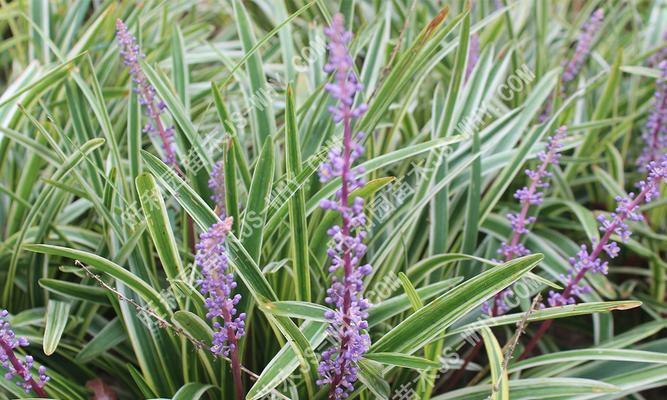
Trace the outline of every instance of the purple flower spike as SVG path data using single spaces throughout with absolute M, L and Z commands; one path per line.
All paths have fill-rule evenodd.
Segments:
M 320 179 L 324 182 L 336 177 L 341 177 L 342 187 L 336 193 L 336 201 L 328 200 L 321 201 L 321 207 L 341 214 L 341 225 L 330 228 L 328 234 L 332 237 L 333 245 L 327 252 L 331 260 L 330 273 L 336 273 L 342 270 L 342 277 L 332 276 L 332 286 L 327 291 L 326 302 L 335 306 L 335 310 L 328 311 L 325 316 L 331 322 L 328 332 L 339 341 L 339 345 L 322 352 L 322 360 L 318 368 L 321 378 L 316 382 L 320 385 L 330 384 L 329 400 L 345 399 L 353 389 L 354 382 L 358 379 L 358 368 L 355 364 L 370 348 L 370 338 L 368 334 L 367 311 L 369 304 L 363 297 L 363 278 L 373 270 L 369 264 L 362 265 L 361 261 L 367 249 L 363 243 L 366 233 L 362 228 L 366 221 L 363 211 L 364 201 L 360 196 L 350 200 L 350 193 L 365 184 L 361 170 L 352 171 L 351 164 L 364 154 L 364 149 L 361 143 L 364 134 L 357 134 L 356 140 L 352 138 L 351 121 L 364 113 L 367 107 L 363 104 L 353 109 L 354 95 L 362 89 L 353 72 L 353 61 L 347 49 L 352 34 L 344 29 L 343 15 L 336 14 L 331 25 L 324 31 L 331 41 L 328 46 L 330 57 L 329 63 L 325 67 L 326 72 L 335 72 L 335 81 L 326 87 L 334 99 L 338 100 L 337 105 L 330 108 L 334 121 L 343 123 L 344 129 L 343 148 L 329 151 L 329 161 L 320 168 Z
M 468 51 L 468 61 L 466 66 L 465 77 L 465 81 L 467 81 L 479 60 L 480 50 L 479 36 L 476 34 L 472 34 L 470 38 L 470 43 Z
M 24 337 L 17 337 L 12 329 L 10 324 L 7 319 L 9 313 L 5 310 L 0 310 L 0 366 L 7 371 L 4 375 L 5 379 L 11 380 L 18 376 L 21 380 L 15 383 L 24 390 L 27 395 L 34 391 L 40 398 L 47 398 L 49 397 L 43 388 L 50 379 L 46 374 L 46 369 L 43 365 L 38 368 L 39 382 L 33 378 L 31 371 L 34 365 L 34 360 L 32 356 L 26 356 L 24 361 L 19 360 L 14 353 L 15 349 L 28 346 L 30 342 Z
M 220 218 L 225 218 L 226 214 L 225 201 L 225 186 L 224 165 L 223 161 L 219 161 L 214 166 L 209 178 L 208 184 L 209 188 L 213 190 L 213 194 L 210 198 L 215 202 L 216 208 L 216 212 Z
M 195 259 L 196 264 L 200 267 L 203 278 L 197 281 L 200 288 L 201 293 L 208 296 L 205 301 L 205 305 L 208 310 L 206 317 L 213 321 L 214 333 L 211 351 L 214 355 L 230 357 L 232 366 L 232 370 L 237 400 L 243 399 L 243 383 L 241 375 L 241 364 L 238 346 L 239 339 L 245 334 L 245 313 L 237 314 L 236 306 L 241 300 L 241 294 L 232 295 L 232 291 L 237 287 L 233 273 L 230 271 L 224 242 L 232 227 L 233 219 L 229 217 L 214 224 L 205 232 L 200 235 L 200 242 L 196 245 L 197 252 Z M 222 320 L 221 324 L 218 319 Z
M 590 52 L 592 41 L 594 37 L 600 29 L 604 17 L 604 13 L 603 9 L 597 9 L 592 15 L 587 23 L 583 26 L 583 31 L 578 41 L 574 54 L 570 60 L 564 60 L 562 64 L 563 72 L 560 84 L 561 95 L 564 99 L 568 93 L 568 84 L 572 82 L 580 71 L 586 58 Z M 545 105 L 544 109 L 538 119 L 541 124 L 546 121 L 551 113 L 553 108 L 553 103 L 554 99 L 550 97 Z
M 592 242 L 592 251 L 589 252 L 587 245 L 582 245 L 576 256 L 570 259 L 572 267 L 565 279 L 567 285 L 563 293 L 549 292 L 548 304 L 553 307 L 576 303 L 575 298 L 591 290 L 589 287 L 580 285 L 582 280 L 588 271 L 607 274 L 608 261 L 602 261 L 600 257 L 603 250 L 611 259 L 616 258 L 620 251 L 618 243 L 611 240 L 612 235 L 619 236 L 622 242 L 627 242 L 631 234 L 626 223 L 628 220 L 639 221 L 643 219 L 642 215 L 638 212 L 639 204 L 648 203 L 659 196 L 660 182 L 667 182 L 667 155 L 663 154 L 660 161 L 652 161 L 647 165 L 648 177 L 637 185 L 641 189 L 638 195 L 630 193 L 627 198 L 617 197 L 618 206 L 615 211 L 608 216 L 601 215 L 598 219 L 600 223 L 600 230 L 603 234 L 600 240 Z
M 653 100 L 652 107 L 647 121 L 645 130 L 642 136 L 645 144 L 642 154 L 637 161 L 638 168 L 641 172 L 645 172 L 648 164 L 652 161 L 658 160 L 660 156 L 666 152 L 667 148 L 667 60 L 663 60 L 660 64 L 661 75 L 657 82 L 655 94 Z
M 208 310 L 207 319 L 223 318 L 223 325 L 216 321 L 213 325 L 216 329 L 211 350 L 216 355 L 229 356 L 230 352 L 236 349 L 239 338 L 245 334 L 245 314 L 241 313 L 236 317 L 237 311 L 235 307 L 242 297 L 238 294 L 232 296 L 232 292 L 237 286 L 233 275 L 229 269 L 224 242 L 227 235 L 231 230 L 233 219 L 229 217 L 211 226 L 208 231 L 200 234 L 200 242 L 196 247 L 197 251 L 196 262 L 201 269 L 203 278 L 198 281 L 201 293 L 208 296 L 205 303 Z
M 130 33 L 122 20 L 117 19 L 116 24 L 118 42 L 122 49 L 120 53 L 123 58 L 124 64 L 130 68 L 130 73 L 132 80 L 136 85 L 136 90 L 139 95 L 139 101 L 146 109 L 147 115 L 154 121 L 146 124 L 143 129 L 144 133 L 148 133 L 152 135 L 157 133 L 161 139 L 164 154 L 163 161 L 168 165 L 178 169 L 175 153 L 175 147 L 173 139 L 174 133 L 174 127 L 165 127 L 160 116 L 167 106 L 157 97 L 155 89 L 149 82 L 140 66 L 139 60 L 145 58 L 136 42 L 136 38 Z
M 652 55 L 648 61 L 648 67 L 657 67 L 663 61 L 667 60 L 667 46 L 662 48 L 658 51 Z M 667 30 L 664 30 L 662 37 L 663 41 L 663 45 L 667 45 Z
M 574 80 L 574 79 L 579 72 L 584 62 L 590 51 L 593 39 L 599 30 L 604 18 L 604 9 L 597 9 L 592 15 L 587 23 L 583 26 L 583 31 L 577 43 L 575 52 L 570 60 L 564 63 L 564 69 L 562 77 L 562 82 L 563 86 Z
M 562 126 L 556 130 L 554 135 L 548 138 L 548 143 L 546 149 L 537 155 L 541 163 L 536 170 L 526 170 L 526 174 L 529 178 L 531 184 L 518 190 L 514 196 L 522 204 L 519 213 L 511 213 L 507 215 L 512 227 L 512 235 L 509 243 L 503 242 L 498 252 L 507 261 L 530 254 L 529 250 L 520 242 L 522 236 L 529 232 L 527 226 L 535 222 L 536 218 L 527 216 L 531 205 L 541 205 L 544 199 L 544 194 L 541 190 L 549 187 L 549 183 L 545 180 L 553 175 L 547 169 L 552 165 L 558 165 L 560 157 L 561 141 L 565 138 L 566 127 Z M 503 314 L 511 308 L 506 304 L 505 300 L 512 292 L 509 288 L 495 296 L 492 307 L 485 303 L 482 311 L 495 316 Z

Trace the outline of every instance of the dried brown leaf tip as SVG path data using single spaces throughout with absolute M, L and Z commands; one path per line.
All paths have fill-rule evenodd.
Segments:
M 431 21 L 428 25 L 424 33 L 424 37 L 423 38 L 422 43 L 429 39 L 433 34 L 438 27 L 440 26 L 447 16 L 449 12 L 449 7 L 445 5 L 440 11 Z

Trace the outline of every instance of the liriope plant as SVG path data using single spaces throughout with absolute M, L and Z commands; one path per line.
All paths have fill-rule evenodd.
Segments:
M 340 2 L 237 0 L 220 2 L 30 1 L 2 4 L 0 59 L 0 361 L 0 398 L 117 399 L 532 399 L 539 398 L 586 399 L 661 398 L 667 378 L 667 348 L 664 341 L 665 265 L 666 88 L 665 13 L 660 1 L 477 1 L 465 2 L 344 0 Z

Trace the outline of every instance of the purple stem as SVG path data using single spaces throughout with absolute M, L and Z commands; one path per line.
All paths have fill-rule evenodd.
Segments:
M 137 91 L 140 97 L 141 102 L 146 108 L 148 116 L 153 119 L 155 126 L 148 124 L 144 129 L 145 132 L 157 131 L 161 141 L 165 155 L 165 163 L 171 166 L 181 175 L 183 175 L 178 165 L 173 147 L 173 128 L 166 128 L 161 119 L 161 114 L 165 107 L 164 103 L 156 97 L 155 90 L 148 80 L 139 62 L 144 56 L 136 42 L 136 38 L 128 31 L 127 27 L 121 19 L 117 19 L 116 24 L 118 41 L 122 48 L 121 54 L 124 58 L 124 63 L 130 67 L 130 74 L 137 87 Z
M 341 207 L 347 206 L 349 197 L 348 188 L 348 178 L 350 171 L 351 115 L 347 106 L 347 111 L 343 115 L 344 134 L 343 143 L 343 166 L 341 174 L 342 183 L 340 201 L 341 199 Z M 344 320 L 343 331 L 339 354 L 346 354 L 348 346 L 348 337 L 347 332 L 350 321 L 350 312 L 351 298 L 350 287 L 348 286 L 345 292 L 342 311 Z M 353 266 L 351 262 L 349 248 L 343 246 L 344 281 L 348 283 L 353 273 Z M 336 400 L 336 390 L 343 376 L 342 373 L 335 376 L 331 385 L 330 384 L 329 400 Z M 349 236 L 350 230 L 350 222 L 347 213 L 343 212 L 341 229 L 345 237 Z M 341 366 L 341 370 L 344 371 L 348 361 L 344 359 Z
M 25 370 L 23 364 L 19 361 L 15 355 L 11 346 L 0 337 L 0 345 L 10 361 L 19 376 L 23 377 L 27 376 L 29 372 Z M 45 390 L 31 377 L 25 380 L 31 387 L 34 392 L 41 398 L 47 398 L 49 397 Z
M 223 319 L 227 328 L 228 337 L 229 337 L 228 341 L 231 349 L 230 354 L 232 372 L 235 388 L 236 400 L 243 400 L 244 396 L 244 387 L 241 374 L 241 365 L 239 353 L 238 339 L 234 330 L 232 327 L 232 317 L 227 309 L 223 309 L 222 313 Z

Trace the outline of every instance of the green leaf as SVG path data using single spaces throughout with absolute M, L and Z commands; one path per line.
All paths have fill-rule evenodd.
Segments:
M 620 66 L 620 71 L 630 74 L 653 79 L 659 79 L 661 75 L 660 70 L 656 68 L 652 68 L 641 66 L 628 65 Z
M 453 68 L 453 74 L 450 80 L 447 94 L 447 98 L 443 112 L 443 116 L 440 125 L 440 129 L 438 137 L 449 137 L 453 129 L 454 109 L 459 99 L 459 93 L 461 89 L 466 68 L 468 53 L 468 45 L 470 37 L 470 14 L 469 11 L 462 15 L 463 22 L 461 25 L 461 30 L 459 36 L 460 41 L 458 45 Z
M 88 363 L 124 342 L 127 338 L 124 328 L 119 318 L 114 318 L 93 338 L 87 343 L 75 357 L 76 361 L 83 364 Z
M 576 361 L 594 361 L 603 360 L 608 361 L 631 362 L 667 364 L 667 354 L 647 351 L 637 350 L 606 348 L 594 348 L 592 349 L 585 349 L 564 351 L 532 357 L 528 359 L 520 361 L 512 365 L 509 370 L 510 373 L 530 368 L 546 365 Z
M 143 153 L 144 157 L 152 171 L 172 195 L 179 194 L 175 198 L 202 229 L 206 229 L 216 221 L 217 217 L 206 204 L 192 189 L 157 158 L 147 153 Z M 257 265 L 257 263 L 234 235 L 230 233 L 227 238 L 229 263 L 248 288 L 255 301 L 261 305 L 267 301 L 276 300 L 277 296 Z M 296 352 L 302 365 L 313 372 L 316 365 L 314 361 L 313 350 L 293 322 L 287 318 L 277 317 L 275 322 L 280 330 L 289 340 Z M 262 210 L 261 205 L 267 200 L 259 195 L 260 190 L 268 193 L 272 177 L 272 172 L 269 178 L 257 176 L 253 178 L 253 185 L 251 185 L 251 197 L 257 197 L 250 201 L 246 213 L 246 216 L 250 209 L 250 202 L 252 202 L 254 208 Z M 266 160 L 270 158 L 271 164 L 264 167 L 273 171 L 273 165 L 271 147 L 271 140 L 267 140 L 263 153 L 267 153 L 259 163 L 266 164 Z M 260 248 L 257 246 L 256 253 L 258 258 Z M 262 169 L 258 167 L 255 176 Z M 263 182 L 268 181 L 268 189 Z M 253 191 L 252 186 L 258 187 Z M 250 221 L 256 224 L 256 220 Z M 261 229 L 259 235 L 263 234 Z M 243 228 L 241 233 L 243 237 Z M 261 235 L 259 240 L 261 244 Z
M 473 310 L 497 292 L 508 286 L 537 265 L 544 257 L 540 254 L 535 254 L 510 261 L 498 267 L 493 268 L 473 278 L 441 296 L 416 312 L 410 315 L 371 346 L 370 352 L 400 352 L 408 354 L 412 354 L 436 337 L 444 330 L 465 314 Z
M 139 371 L 131 364 L 126 365 L 131 376 L 135 383 L 146 398 L 155 398 L 156 394 L 148 383 L 143 377 Z
M 179 203 L 193 219 L 202 230 L 206 230 L 218 220 L 216 214 L 210 209 L 205 201 L 179 176 L 170 168 L 163 163 L 159 158 L 143 150 L 141 151 L 142 158 L 147 167 L 153 175 L 161 184 Z
M 293 33 L 292 32 L 292 28 L 290 24 L 285 24 L 278 33 L 280 41 L 282 54 L 282 59 L 285 66 L 285 82 L 293 82 L 296 76 L 296 72 L 294 62 L 295 54 Z M 273 4 L 277 20 L 288 20 L 288 17 L 286 5 L 283 1 L 275 1 Z
M 652 388 L 664 380 L 665 373 L 667 372 L 667 367 L 662 364 L 657 366 L 650 366 L 642 368 L 634 368 L 626 370 L 605 380 L 610 384 L 615 385 L 621 389 L 621 392 L 613 395 L 601 396 L 597 398 L 608 400 L 619 398 L 616 394 L 627 394 L 641 392 Z
M 417 311 L 424 305 L 419 296 L 416 290 L 412 284 L 407 276 L 403 272 L 399 272 L 398 276 L 402 286 L 410 302 L 413 311 Z
M 239 215 L 239 209 L 238 190 L 236 172 L 236 151 L 233 143 L 229 143 L 226 147 L 226 151 L 224 157 L 225 192 L 225 206 L 227 214 L 228 215 L 233 218 L 233 221 L 241 221 Z M 232 225 L 232 230 L 238 237 L 240 230 L 239 225 L 241 224 L 237 223 Z
M 87 285 L 47 278 L 43 278 L 39 280 L 39 285 L 44 288 L 53 293 L 74 299 L 86 301 L 104 305 L 109 305 L 109 301 L 107 297 L 107 293 L 104 289 Z
M 285 345 L 267 365 L 260 375 L 256 382 L 248 392 L 246 398 L 252 400 L 260 399 L 272 391 L 278 385 L 290 376 L 294 370 L 298 367 L 299 363 L 296 357 L 294 350 L 290 345 Z M 327 334 L 326 330 L 329 324 L 312 321 L 306 321 L 300 328 L 306 338 L 312 347 L 315 348 L 324 340 Z
M 589 209 L 573 201 L 554 199 L 549 199 L 545 202 L 545 206 L 552 204 L 561 204 L 569 208 L 575 215 L 581 224 L 589 239 L 592 242 L 599 239 L 599 233 L 598 224 L 594 215 Z
M 242 219 L 240 238 L 247 252 L 255 263 L 259 262 L 265 229 L 264 228 L 268 206 L 267 201 L 271 192 L 275 164 L 274 157 L 273 140 L 269 138 L 265 142 L 254 173 L 248 196 L 247 206 Z
M 324 322 L 330 322 L 324 315 L 328 311 L 332 310 L 319 304 L 297 301 L 280 301 L 278 302 L 271 302 L 261 305 L 262 310 L 266 312 L 274 315 Z
M 489 362 L 491 373 L 492 391 L 491 400 L 510 400 L 509 393 L 508 372 L 503 367 L 504 357 L 499 344 L 492 332 L 487 326 L 481 329 L 482 338 L 484 342 Z
M 38 197 L 25 220 L 22 228 L 17 239 L 7 273 L 2 299 L 2 304 L 8 304 L 14 289 L 14 281 L 18 264 L 20 252 L 27 230 L 32 224 L 37 215 L 39 214 L 47 207 L 49 198 L 54 191 L 52 186 L 41 192 Z M 83 144 L 80 149 L 67 158 L 53 175 L 52 179 L 57 182 L 69 174 L 89 153 L 104 144 L 104 139 L 93 139 Z
M 94 254 L 83 251 L 53 245 L 33 244 L 24 245 L 24 250 L 40 253 L 65 257 L 79 261 L 105 273 L 124 283 L 142 297 L 148 303 L 153 307 L 155 307 L 158 314 L 167 315 L 171 313 L 168 305 L 155 289 L 132 273 L 112 262 Z
M 157 177 L 159 181 L 192 218 L 200 229 L 205 230 L 219 220 L 216 215 L 193 189 L 160 160 L 156 157 L 146 152 L 142 152 L 143 159 L 151 172 Z M 229 260 L 231 265 L 248 287 L 252 295 L 260 304 L 272 300 L 277 300 L 277 296 L 257 265 L 238 239 L 231 233 L 227 238 L 229 246 Z
M 367 360 L 361 359 L 357 364 L 360 370 L 359 379 L 364 385 L 367 388 L 374 394 L 376 399 L 388 400 L 391 393 L 391 388 L 382 375 L 382 370 L 381 366 Z
M 613 393 L 619 391 L 618 387 L 610 384 L 595 380 L 576 378 L 538 378 L 534 379 L 529 379 L 511 380 L 509 383 L 509 390 L 512 394 L 512 400 L 546 399 L 551 398 L 563 398 L 572 399 L 577 395 L 599 395 L 605 393 Z M 491 385 L 478 385 L 462 389 L 452 391 L 445 394 L 433 397 L 432 400 L 479 400 L 488 399 L 488 394 L 491 390 Z
M 545 133 L 550 132 L 555 121 L 554 118 L 558 115 L 558 111 L 555 116 L 548 122 L 537 128 L 523 139 L 517 152 L 491 186 L 485 193 L 480 206 L 480 221 L 484 221 L 513 180 L 521 170 L 521 166 L 526 161 L 529 151 L 536 142 L 541 138 L 545 136 Z M 549 95 L 556 83 L 556 79 L 558 70 L 552 70 L 546 74 L 539 82 L 526 100 L 527 107 L 521 112 L 517 125 L 513 129 L 517 131 L 523 132 L 539 111 L 543 103 Z
M 379 297 L 382 301 L 372 306 L 368 309 L 369 315 L 368 321 L 370 328 L 387 320 L 392 317 L 410 309 L 411 305 L 409 300 L 406 294 L 399 295 L 385 300 L 384 298 L 391 294 L 391 284 L 396 282 L 390 282 L 382 284 L 376 284 L 370 291 L 366 291 L 366 295 L 372 299 Z M 462 276 L 448 279 L 417 289 L 416 291 L 421 301 L 424 302 L 442 293 L 463 280 Z
M 32 27 L 31 31 L 32 45 L 31 52 L 37 56 L 43 64 L 48 64 L 50 61 L 49 41 L 51 40 L 49 36 L 51 31 L 50 26 L 50 6 L 48 1 L 44 0 L 32 0 L 29 2 L 30 18 L 32 21 Z
M 233 0 L 234 18 L 242 45 L 245 54 L 252 53 L 247 60 L 246 71 L 249 77 L 250 82 L 249 105 L 255 122 L 254 126 L 256 130 L 256 144 L 260 147 L 264 146 L 267 139 L 273 137 L 276 130 L 271 94 L 267 87 L 267 83 L 264 74 L 264 68 L 260 54 L 255 46 L 257 41 L 252 29 L 252 25 L 245 6 L 238 0 Z M 269 110 L 265 110 L 266 106 Z
M 615 310 L 625 310 L 635 308 L 640 306 L 642 302 L 634 301 L 611 301 L 607 302 L 599 302 L 585 303 L 556 307 L 552 307 L 540 310 L 536 310 L 528 317 L 527 321 L 531 322 L 582 315 L 607 312 Z M 514 324 L 522 320 L 525 316 L 522 312 L 515 314 L 509 314 L 497 317 L 487 318 L 455 328 L 447 332 L 447 336 L 459 334 L 467 331 L 480 329 L 482 327 L 491 327 L 505 325 Z
M 614 196 L 626 196 L 625 190 L 623 188 L 612 176 L 601 168 L 594 166 L 593 171 L 596 177 L 600 183 L 610 195 Z
M 404 368 L 419 369 L 441 368 L 441 364 L 438 362 L 419 357 L 401 354 L 402 353 L 373 353 L 365 356 L 364 358 L 381 363 L 382 364 L 395 366 Z
M 44 333 L 43 348 L 44 352 L 48 357 L 56 351 L 67 323 L 71 306 L 69 303 L 53 300 L 49 300 L 46 311 L 45 322 L 46 320 Z
M 292 256 L 295 281 L 294 286 L 296 290 L 296 298 L 307 302 L 311 301 L 311 283 L 308 248 L 309 249 L 306 217 L 304 188 L 300 187 L 291 188 L 301 171 L 301 154 L 299 146 L 299 137 L 292 85 L 288 85 L 286 96 L 285 123 L 285 136 L 287 179 L 287 189 L 295 191 L 290 198 L 289 202 L 290 246 Z
M 3 132 L 6 136 L 22 146 L 33 151 L 43 159 L 54 165 L 58 165 L 59 161 L 46 146 L 31 138 L 19 132 L 0 126 L 0 132 Z
M 174 95 L 165 81 L 156 71 L 143 61 L 141 61 L 141 66 L 143 71 L 151 84 L 155 89 L 159 98 L 164 102 L 179 128 L 185 137 L 191 149 L 201 161 L 203 166 L 207 172 L 211 171 L 213 163 L 210 158 L 210 153 L 207 149 L 203 148 L 202 141 L 187 113 L 181 101 Z
M 205 343 L 212 343 L 213 337 L 213 331 L 205 321 L 195 314 L 188 311 L 178 311 L 174 313 L 173 318 L 176 324 L 189 334 L 194 338 Z
M 215 387 L 211 385 L 207 385 L 199 383 L 187 383 L 178 390 L 172 399 L 173 400 L 196 400 L 201 398 L 208 391 Z
M 142 173 L 136 179 L 136 186 L 143 212 L 145 216 L 148 229 L 168 279 L 173 280 L 181 276 L 184 272 L 176 241 L 169 219 L 166 207 L 160 190 L 153 176 L 147 173 Z
M 596 104 L 596 107 L 591 117 L 591 120 L 600 120 L 606 117 L 610 110 L 613 104 L 614 94 L 617 90 L 620 83 L 621 72 L 620 68 L 622 63 L 623 55 L 622 47 L 618 51 L 604 90 Z M 583 144 L 576 148 L 574 155 L 575 159 L 584 156 L 588 157 L 593 147 L 602 140 L 599 136 L 600 130 L 592 129 L 586 133 Z M 585 164 L 579 163 L 569 163 L 565 171 L 565 177 L 569 182 L 573 179 L 578 169 Z
M 354 168 L 355 172 L 364 170 L 363 176 L 367 176 L 372 172 L 393 164 L 438 148 L 446 147 L 463 140 L 464 136 L 458 135 L 443 139 L 437 139 L 401 148 L 390 153 L 381 155 L 365 162 Z M 341 185 L 339 177 L 331 180 L 326 184 L 316 193 L 307 199 L 306 208 L 308 214 L 319 208 L 320 201 L 334 194 L 337 189 Z M 281 196 L 281 201 L 276 204 L 272 204 L 276 209 L 270 216 L 265 228 L 265 236 L 271 236 L 283 222 L 286 217 L 289 208 L 284 203 L 289 200 L 289 195 L 285 198 Z M 303 169 L 296 184 L 303 185 L 315 172 L 314 167 L 311 169 Z
M 469 260 L 474 260 L 487 265 L 498 265 L 494 262 L 483 258 L 460 253 L 448 253 L 446 254 L 439 254 L 424 259 L 413 265 L 408 268 L 407 273 L 408 278 L 416 282 L 419 282 L 426 277 L 433 271 L 443 266 L 454 262 L 468 259 Z
M 100 126 L 106 142 L 110 148 L 110 152 L 113 165 L 119 173 L 119 178 L 120 184 L 124 193 L 130 193 L 124 173 L 123 163 L 117 141 L 112 125 L 110 116 L 105 103 L 103 93 L 97 76 L 94 72 L 89 75 L 88 79 L 84 79 L 79 72 L 79 68 L 71 69 L 72 77 L 76 82 L 93 112 Z M 95 71 L 92 61 L 88 53 L 84 59 L 87 66 L 90 71 Z
M 171 50 L 173 69 L 173 79 L 177 92 L 183 103 L 186 111 L 190 109 L 190 100 L 188 92 L 189 88 L 189 72 L 187 63 L 185 59 L 186 55 L 184 40 L 180 27 L 177 24 L 174 28 L 171 39 Z

